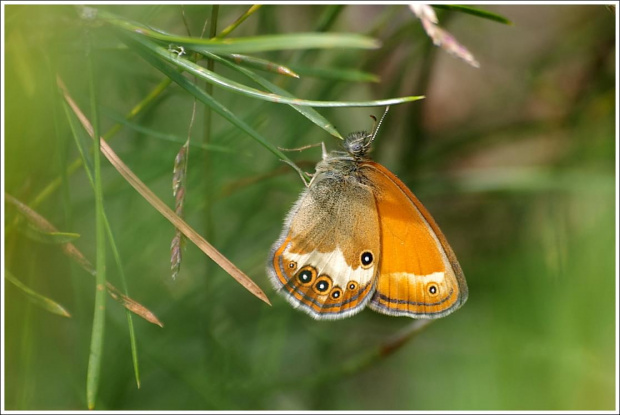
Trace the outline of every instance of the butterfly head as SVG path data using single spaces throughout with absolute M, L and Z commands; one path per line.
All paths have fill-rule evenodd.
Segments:
M 371 115 L 374 121 L 372 132 L 362 131 L 349 134 L 344 141 L 343 145 L 346 151 L 356 158 L 363 158 L 367 155 L 376 136 L 380 126 L 389 109 L 388 105 L 381 119 L 377 124 L 377 118 Z
M 365 131 L 350 133 L 346 138 L 343 144 L 346 151 L 356 158 L 364 158 L 369 151 L 374 137 L 373 135 Z

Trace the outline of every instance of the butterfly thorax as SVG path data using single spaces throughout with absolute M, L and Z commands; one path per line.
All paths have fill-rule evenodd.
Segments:
M 368 181 L 360 168 L 363 162 L 367 159 L 367 155 L 370 149 L 370 134 L 366 132 L 358 132 L 349 134 L 343 143 L 344 151 L 340 150 L 332 151 L 323 158 L 316 166 L 316 174 L 311 183 L 316 183 L 323 180 L 350 181 L 358 185 L 366 185 Z

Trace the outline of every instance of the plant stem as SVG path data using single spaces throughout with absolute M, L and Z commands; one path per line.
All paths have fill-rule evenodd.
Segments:
M 93 122 L 93 129 L 95 138 L 93 152 L 94 167 L 96 232 L 96 279 L 95 302 L 92 331 L 87 377 L 87 405 L 90 410 L 95 408 L 103 356 L 103 350 L 105 326 L 106 292 L 105 246 L 106 242 L 103 205 L 103 193 L 101 177 L 101 166 L 99 120 L 98 116 L 95 72 L 93 66 L 92 49 L 88 61 L 90 76 L 90 87 L 91 107 Z
M 204 224 L 204 235 L 206 240 L 213 240 L 212 200 L 213 190 L 211 172 L 211 162 L 209 152 L 204 152 L 203 157 L 203 177 L 205 189 L 204 193 L 205 201 Z M 212 119 L 212 112 L 210 106 L 204 106 L 203 128 L 203 144 L 207 145 L 211 142 Z M 217 25 L 219 6 L 213 4 L 211 12 L 209 28 L 209 38 L 216 38 L 217 30 Z M 205 82 L 205 90 L 208 95 L 213 96 L 213 87 L 212 83 Z M 213 72 L 215 62 L 211 59 L 207 59 L 207 69 Z M 207 272 L 211 265 L 211 261 L 207 261 Z

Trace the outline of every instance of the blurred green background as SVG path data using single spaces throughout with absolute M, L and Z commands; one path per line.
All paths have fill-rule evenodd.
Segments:
M 163 329 L 133 316 L 141 385 L 136 386 L 125 310 L 108 296 L 96 409 L 125 410 L 222 409 L 293 410 L 612 410 L 616 404 L 616 138 L 616 11 L 601 5 L 492 5 L 479 7 L 510 19 L 512 26 L 453 10 L 437 10 L 439 22 L 481 62 L 478 70 L 433 45 L 405 5 L 265 5 L 243 22 L 230 37 L 319 31 L 366 34 L 383 42 L 379 49 L 324 49 L 247 53 L 306 70 L 299 80 L 256 71 L 300 98 L 319 100 L 369 100 L 424 94 L 425 100 L 393 106 L 380 131 L 373 157 L 401 177 L 435 217 L 460 260 L 471 292 L 467 304 L 456 313 L 434 322 L 389 355 L 376 352 L 414 321 L 377 314 L 368 310 L 346 320 L 319 322 L 294 309 L 272 289 L 264 269 L 270 246 L 280 233 L 283 218 L 303 187 L 298 175 L 248 135 L 215 113 L 210 115 L 198 101 L 191 143 L 200 144 L 208 136 L 209 150 L 191 146 L 187 171 L 185 219 L 262 288 L 273 304 L 271 308 L 251 295 L 188 241 L 178 278 L 170 280 L 170 243 L 175 231 L 105 160 L 101 161 L 104 202 L 131 297 L 154 312 L 164 325 Z M 86 115 L 90 117 L 89 81 L 94 78 L 101 133 L 106 132 L 166 77 L 117 39 L 108 26 L 89 23 L 73 6 L 7 5 L 5 10 L 4 191 L 35 209 L 61 231 L 79 233 L 74 243 L 94 264 L 96 255 L 94 192 L 82 167 L 72 174 L 63 173 L 79 155 L 54 79 L 58 73 Z M 25 293 L 4 279 L 4 392 L 6 409 L 86 410 L 86 382 L 95 295 L 95 279 L 64 254 L 58 244 L 37 242 L 12 204 L 5 203 L 4 270 L 31 289 L 63 305 L 72 315 L 63 319 L 33 304 Z M 188 134 L 194 98 L 174 83 L 116 134 L 109 143 L 134 172 L 169 206 L 174 206 L 171 185 L 174 158 Z M 262 101 L 214 87 L 213 96 L 275 146 L 293 148 L 323 141 L 332 150 L 339 142 L 287 105 Z M 97 6 L 136 22 L 179 35 L 199 36 L 205 23 L 209 34 L 214 20 L 213 6 Z M 316 108 L 343 133 L 371 128 L 370 113 L 380 117 L 384 108 Z M 250 5 L 221 5 L 217 10 L 217 33 L 244 13 Z M 319 148 L 286 154 L 309 173 L 320 158 Z M 343 69 L 376 75 L 377 82 L 345 80 L 335 71 Z M 119 272 L 108 246 L 107 280 L 121 288 Z M 33 206 L 32 201 L 56 178 L 62 178 L 61 186 Z M 215 72 L 256 87 L 218 63 Z M 320 69 L 324 76 L 308 74 Z

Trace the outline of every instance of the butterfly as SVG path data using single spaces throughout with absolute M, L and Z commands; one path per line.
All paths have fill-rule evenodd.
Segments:
M 323 158 L 316 166 L 312 179 L 287 215 L 281 235 L 272 247 L 267 266 L 267 272 L 275 288 L 295 307 L 304 311 L 316 319 L 340 319 L 354 315 L 366 307 L 387 315 L 431 319 L 446 316 L 461 307 L 468 298 L 468 288 L 461 268 L 453 251 L 433 218 L 405 184 L 384 166 L 371 160 L 367 155 L 387 110 L 372 133 L 364 132 L 351 133 L 344 141 L 344 151 L 334 151 L 328 154 L 323 145 Z

